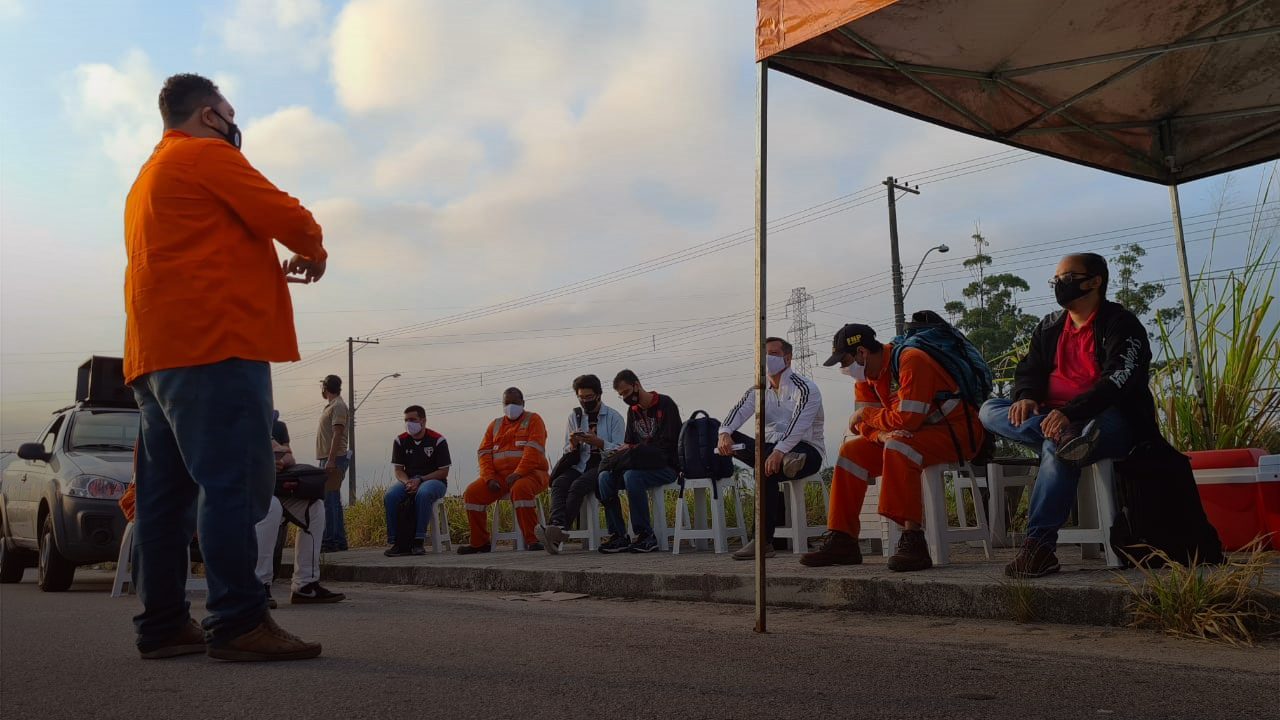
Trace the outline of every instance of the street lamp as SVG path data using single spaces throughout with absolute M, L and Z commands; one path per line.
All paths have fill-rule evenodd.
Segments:
M 922 257 L 911 279 L 903 293 L 903 299 L 905 300 L 906 295 L 908 294 L 925 260 L 932 251 L 936 250 L 941 253 L 945 253 L 949 251 L 949 247 L 945 244 L 940 244 L 940 245 L 930 248 Z
M 355 418 L 356 412 L 363 404 L 381 382 L 389 378 L 398 378 L 402 375 L 397 372 L 382 377 L 374 384 L 361 400 L 350 412 L 348 433 L 350 460 L 348 470 L 348 504 L 354 504 L 356 497 L 356 455 Z

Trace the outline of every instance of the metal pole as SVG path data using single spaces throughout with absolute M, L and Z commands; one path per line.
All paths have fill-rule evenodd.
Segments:
M 355 414 L 356 410 L 354 378 L 354 338 L 348 337 L 349 358 L 348 379 L 348 391 L 349 425 L 347 429 L 348 433 L 348 448 L 350 455 L 350 460 L 348 468 L 348 505 L 355 504 L 356 492 Z
M 1204 382 L 1204 373 L 1198 329 L 1189 274 L 1178 189 L 1177 185 L 1170 185 L 1169 189 L 1182 291 L 1186 333 L 1191 345 L 1191 355 L 1195 386 L 1203 424 L 1210 449 L 1217 446 L 1213 425 L 1210 416 Z
M 895 329 L 895 335 L 901 335 L 905 325 L 904 308 L 903 275 L 900 258 L 897 225 L 895 190 L 899 189 L 916 194 L 920 192 L 905 185 L 898 185 L 891 175 L 884 182 L 888 189 L 889 226 L 891 250 L 891 266 Z
M 754 467 L 755 489 L 755 592 L 756 620 L 754 630 L 758 633 L 766 633 L 766 571 L 764 545 L 772 540 L 765 537 L 765 496 L 764 447 L 765 435 L 766 379 L 764 340 L 766 336 L 766 216 L 767 144 L 767 59 L 757 63 L 757 111 L 755 229 L 756 251 L 755 277 L 756 281 L 755 355 L 756 367 L 756 430 Z

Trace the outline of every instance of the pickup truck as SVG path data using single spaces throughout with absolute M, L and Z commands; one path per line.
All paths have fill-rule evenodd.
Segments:
M 35 441 L 22 444 L 0 475 L 0 583 L 19 583 L 28 567 L 37 567 L 37 584 L 42 591 L 59 592 L 70 588 L 77 567 L 116 560 L 126 523 L 118 504 L 132 477 L 133 451 L 139 428 L 138 409 L 115 405 L 99 406 L 87 401 L 54 412 L 52 419 Z

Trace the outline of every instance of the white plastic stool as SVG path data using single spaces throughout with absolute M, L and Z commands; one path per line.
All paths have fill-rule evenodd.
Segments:
M 998 462 L 992 462 L 987 465 L 987 475 L 986 482 L 989 489 L 988 508 L 988 519 L 991 529 L 993 546 L 1002 547 L 1009 547 L 1014 544 L 1010 535 L 1008 524 L 1011 518 L 1006 516 L 1006 489 L 1016 487 L 1033 488 L 1038 471 L 1038 464 L 1009 464 Z
M 1101 545 L 1108 567 L 1121 567 L 1122 561 L 1110 543 L 1110 529 L 1114 521 L 1116 512 L 1113 483 L 1113 460 L 1102 459 L 1083 469 L 1078 487 L 1078 526 L 1074 528 L 1063 528 L 1058 531 L 1058 544 L 1080 544 L 1082 558 L 1097 558 L 1099 554 L 1096 546 Z
M 802 554 L 808 552 L 808 542 L 810 538 L 820 536 L 827 532 L 827 524 L 815 525 L 808 525 L 805 487 L 810 483 L 817 483 L 822 491 L 823 518 L 828 517 L 829 507 L 829 489 L 819 473 L 803 478 L 779 481 L 779 487 L 783 492 L 786 511 L 784 523 L 775 528 L 773 537 L 777 539 L 786 539 L 790 541 L 794 554 Z
M 981 541 L 986 560 L 991 558 L 991 538 L 984 505 L 981 501 L 979 487 L 971 466 L 967 463 L 962 466 L 954 464 L 941 464 L 929 466 L 923 469 L 921 476 L 924 517 L 924 531 L 934 566 L 949 565 L 949 544 L 953 542 Z M 945 504 L 945 483 L 943 475 L 947 472 L 951 473 L 957 508 L 963 501 L 961 481 L 966 481 L 975 503 L 976 526 L 968 526 L 962 514 L 958 519 L 959 527 L 949 527 Z M 901 533 L 897 524 L 886 520 L 888 532 L 888 540 L 883 551 L 885 556 L 891 556 Z
M 493 503 L 492 516 L 492 524 L 490 541 L 491 547 L 496 548 L 497 542 L 504 540 L 513 540 L 517 551 L 522 551 L 526 549 L 524 538 L 514 504 L 509 492 Z M 513 530 L 508 532 L 500 532 L 500 504 L 503 500 L 512 504 Z M 536 495 L 534 501 L 539 523 L 545 524 L 542 507 Z
M 596 551 L 601 543 L 604 534 L 599 521 L 599 502 L 594 493 L 587 496 L 580 509 L 577 530 L 566 530 L 565 534 L 569 539 L 582 541 L 584 550 Z
M 694 517 L 691 524 L 688 509 L 688 504 L 682 494 L 677 500 L 676 517 L 672 547 L 673 554 L 679 554 L 682 540 L 712 540 L 714 553 L 721 554 L 728 551 L 728 537 L 739 537 L 743 546 L 747 543 L 740 498 L 732 478 L 721 478 L 716 497 L 717 488 L 714 480 L 707 478 L 686 478 L 684 482 L 684 492 L 693 491 Z M 728 498 L 732 500 L 738 523 L 734 528 L 727 525 L 724 503 Z M 708 526 L 707 511 L 708 499 L 710 507 L 710 523 Z
M 444 507 L 444 498 L 440 497 L 433 505 L 432 512 L 432 518 L 429 523 L 428 531 L 431 539 L 433 553 L 438 555 L 441 551 L 441 546 L 446 545 L 452 550 L 451 536 L 449 527 L 447 514 Z
M 134 521 L 129 521 L 126 526 L 121 542 L 116 571 L 111 592 L 111 597 L 121 597 L 126 594 L 132 594 L 134 590 L 131 575 L 131 553 L 133 541 Z M 191 576 L 190 544 L 187 545 L 187 571 L 186 592 L 207 592 L 208 588 L 207 581 L 204 577 L 197 578 Z
M 665 499 L 667 490 L 679 492 L 681 486 L 676 482 L 648 488 L 648 495 L 650 504 L 651 516 L 650 521 L 660 550 L 665 552 L 670 550 L 670 541 L 675 533 L 675 528 L 668 528 L 666 524 Z

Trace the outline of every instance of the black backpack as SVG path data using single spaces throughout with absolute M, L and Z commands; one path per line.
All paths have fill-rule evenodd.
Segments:
M 681 475 L 681 487 L 685 478 L 709 478 L 715 480 L 725 479 L 733 476 L 733 464 L 732 457 L 720 455 L 716 453 L 720 423 L 717 419 L 711 418 L 704 410 L 697 410 L 682 425 L 678 440 L 678 456 Z M 715 495 L 715 483 L 713 483 L 713 495 Z
M 1119 509 L 1110 533 L 1111 544 L 1128 567 L 1135 561 L 1142 566 L 1157 567 L 1164 563 L 1157 557 L 1150 557 L 1150 548 L 1159 549 L 1176 562 L 1186 565 L 1194 558 L 1199 562 L 1215 564 L 1223 561 L 1221 543 L 1216 530 L 1208 520 L 1196 485 L 1189 458 L 1176 450 L 1162 438 L 1140 442 L 1127 457 L 1114 463 L 1116 498 Z

